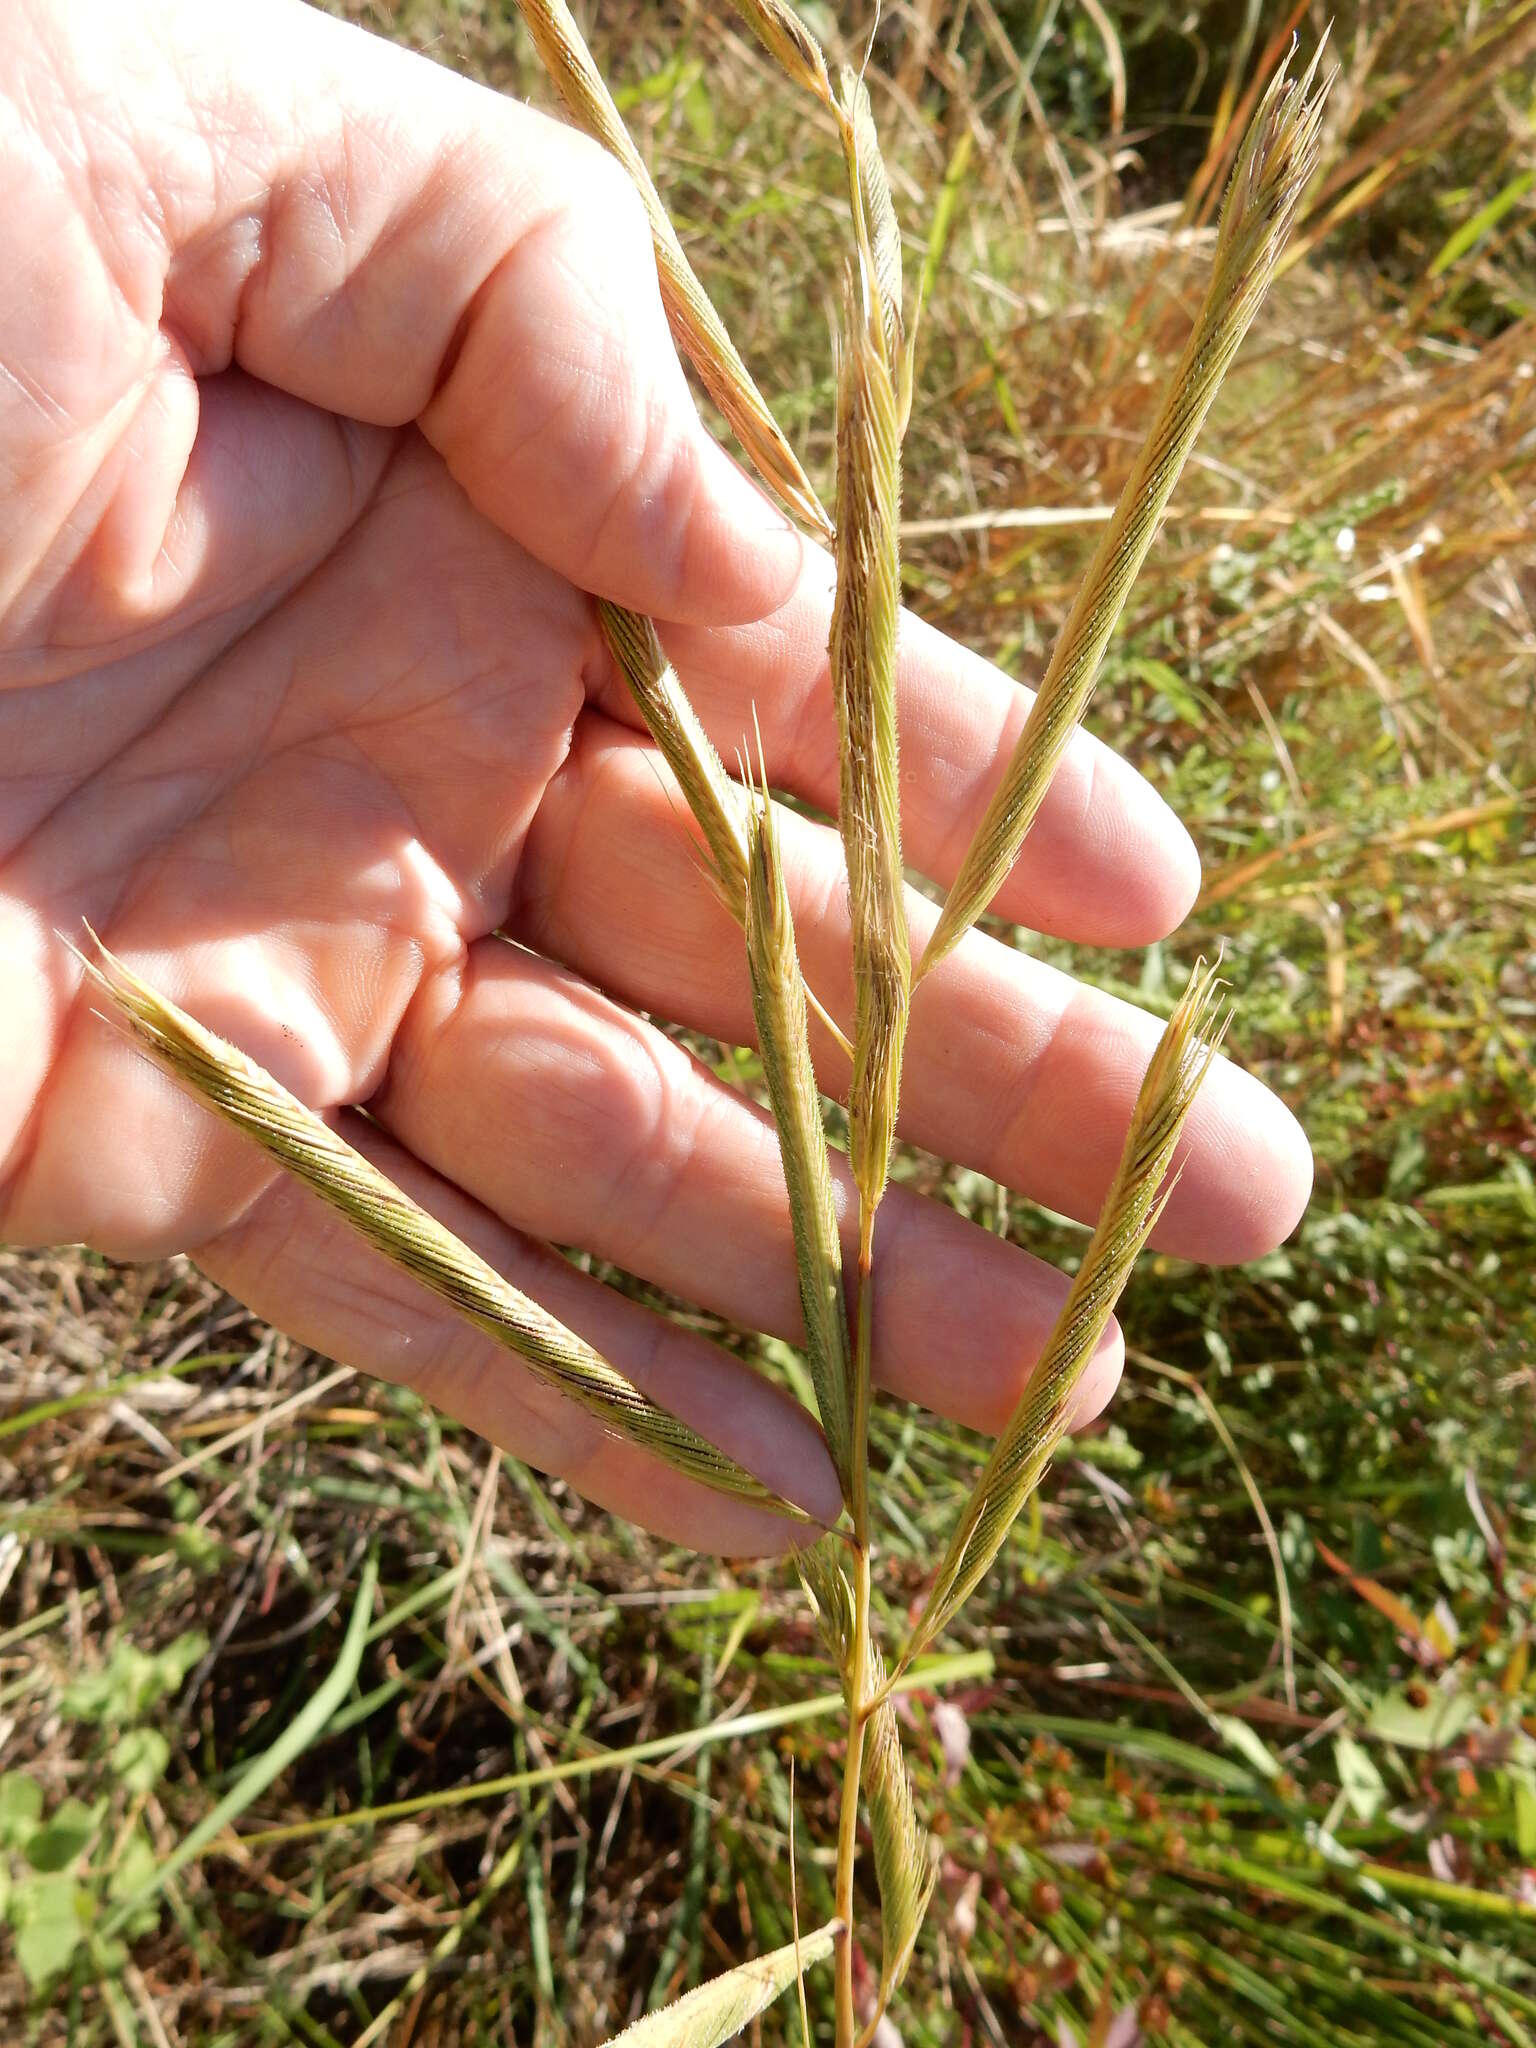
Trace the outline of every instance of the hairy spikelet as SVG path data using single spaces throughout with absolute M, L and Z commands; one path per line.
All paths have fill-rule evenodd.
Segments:
M 840 1238 L 820 1100 L 810 1056 L 806 994 L 799 966 L 772 806 L 764 773 L 760 804 L 754 807 L 749 826 L 746 933 L 754 1015 L 785 1174 L 808 1359 L 828 1445 L 847 1501 L 852 1493 L 853 1384 Z
M 858 263 L 848 272 L 838 375 L 836 593 L 829 651 L 840 739 L 840 827 L 848 873 L 855 986 L 854 1071 L 850 1095 L 850 1156 L 864 1208 L 871 1217 L 884 1187 L 896 1118 L 910 987 L 911 960 L 904 897 L 899 805 L 896 668 L 899 611 L 900 423 L 895 361 L 886 333 L 884 300 L 871 253 L 861 240 Z
M 846 1691 L 850 1691 L 856 1626 L 854 1593 L 842 1564 L 845 1548 L 840 1539 L 830 1534 L 794 1553 L 794 1563 L 816 1615 L 818 1628 Z
M 886 2006 L 905 1975 L 927 1910 L 938 1870 L 927 1836 L 918 1822 L 911 1779 L 903 1752 L 894 1705 L 887 1697 L 872 1711 L 866 1728 L 862 1781 L 869 1812 L 881 1913 L 882 1942 L 879 1999 Z M 877 1698 L 885 1683 L 885 1666 L 877 1648 L 870 1642 L 866 1659 L 863 1698 Z
M 1240 154 L 1223 208 L 1211 279 L 1191 336 L 1159 404 L 1153 426 L 1094 554 L 1007 770 L 970 844 L 918 968 L 918 979 L 941 960 L 985 909 L 1015 861 L 1069 740 L 1088 707 L 1104 653 L 1205 416 L 1270 283 L 1279 254 L 1316 164 L 1321 113 L 1330 81 L 1318 85 L 1318 57 L 1303 77 L 1293 82 L 1283 65 L 1265 94 Z
M 609 1430 L 664 1460 L 671 1468 L 719 1492 L 773 1508 L 803 1522 L 806 1517 L 652 1399 L 581 1339 L 512 1285 L 247 1056 L 197 1023 L 99 946 L 99 961 L 84 961 L 88 974 L 132 1039 L 175 1080 L 328 1204 L 366 1241 L 453 1308 L 460 1316 L 522 1359 L 541 1379 L 594 1414 Z
M 597 606 L 602 631 L 651 735 L 677 781 L 703 835 L 708 852 L 707 868 L 717 893 L 739 923 L 744 920 L 747 864 L 747 807 L 740 789 L 728 776 L 661 646 L 652 621 L 639 614 L 601 600 Z
M 795 9 L 784 0 L 732 0 L 740 15 L 792 80 L 830 107 L 833 103 L 829 75 L 821 47 Z
M 1164 1186 L 1182 1127 L 1225 1030 L 1225 1020 L 1218 1015 L 1215 973 L 1201 961 L 1159 1041 L 1138 1094 L 1126 1143 L 1097 1225 L 1049 1341 L 1014 1414 L 974 1486 L 903 1660 L 908 1661 L 945 1627 L 990 1567 L 1019 1511 L 1040 1480 L 1064 1428 L 1068 1400 L 1097 1345 L 1134 1264 L 1171 1190 Z
M 851 205 L 860 260 L 877 302 L 886 358 L 898 387 L 901 380 L 900 358 L 904 343 L 902 254 L 899 228 L 883 158 L 880 150 L 869 94 L 863 79 L 845 66 L 840 77 L 840 111 L 845 154 L 849 169 Z
M 834 1921 L 784 1947 L 742 1965 L 694 1989 L 675 2002 L 643 2017 L 610 2041 L 609 2048 L 720 2048 L 773 2002 L 809 1967 L 831 1955 L 842 1924 Z
M 885 1697 L 869 1716 L 864 1738 L 860 1778 L 869 1813 L 881 1907 L 882 1939 L 880 2002 L 884 2007 L 904 1976 L 930 1899 L 937 1868 L 919 1821 L 893 1704 Z M 841 1564 L 843 1545 L 830 1536 L 796 1554 L 797 1568 L 817 1615 L 818 1627 L 841 1675 L 846 1696 L 853 1705 L 852 1666 L 858 1650 L 855 1595 Z M 882 1657 L 866 1630 L 859 1700 L 880 1699 L 887 1681 Z
M 573 118 L 622 163 L 642 198 L 650 225 L 663 301 L 675 340 L 693 364 L 707 392 L 731 428 L 745 453 L 791 514 L 823 538 L 830 537 L 830 521 L 815 492 L 690 265 L 653 184 L 565 0 L 517 0 L 535 48 Z

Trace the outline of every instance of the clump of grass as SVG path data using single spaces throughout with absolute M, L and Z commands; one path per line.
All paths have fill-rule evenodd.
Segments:
M 850 1161 L 858 1196 L 858 1284 L 850 1333 L 826 1142 L 807 1046 L 807 1006 L 766 784 L 749 793 L 728 779 L 648 621 L 607 605 L 600 612 L 608 642 L 701 830 L 712 883 L 743 926 L 770 1099 L 780 1134 L 813 1384 L 843 1491 L 846 1523 L 800 1560 L 845 1695 L 847 1747 L 830 1916 L 814 1934 L 714 1980 L 627 2036 L 714 2048 L 821 1956 L 834 1955 L 836 2048 L 869 2042 L 907 1970 L 936 1879 L 887 1682 L 871 1596 L 874 1532 L 869 1483 L 875 1230 L 894 1140 L 913 976 L 904 897 L 896 717 L 901 451 L 914 382 L 897 219 L 864 81 L 845 69 L 835 85 L 810 32 L 776 0 L 748 9 L 766 45 L 833 116 L 845 155 L 852 230 L 838 343 L 836 588 L 829 655 L 840 745 L 840 825 L 848 878 L 855 1001 L 849 1105 Z M 1113 628 L 1216 389 L 1261 301 L 1314 166 L 1323 95 L 1316 60 L 1298 82 L 1280 66 L 1241 150 L 1223 209 L 1207 299 L 1066 625 L 1029 724 L 955 882 L 924 961 L 936 965 L 979 914 L 1012 863 L 1089 696 Z M 245 1057 L 194 1023 L 99 948 L 97 986 L 152 1058 L 330 1204 L 384 1254 L 627 1438 L 705 1484 L 797 1514 L 513 1289 Z M 1121 1163 L 1042 1364 L 974 1486 L 896 1675 L 955 1618 L 992 1563 L 1060 1442 L 1071 1396 L 1162 1206 L 1180 1132 L 1219 1041 L 1212 974 L 1198 969 L 1168 1024 L 1139 1094 Z M 532 36 L 574 111 L 624 161 L 645 197 L 672 316 L 709 388 L 768 481 L 809 518 L 820 509 L 697 284 L 572 20 L 556 0 L 524 0 Z M 860 2016 L 854 1978 L 860 1795 L 867 1801 L 881 1909 L 882 1963 L 871 2011 Z

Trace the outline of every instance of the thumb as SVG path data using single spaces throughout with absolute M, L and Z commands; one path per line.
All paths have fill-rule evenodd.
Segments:
M 418 422 L 476 506 L 528 550 L 580 586 L 650 614 L 707 624 L 763 616 L 790 595 L 803 561 L 801 537 L 706 431 L 692 400 L 663 315 L 645 213 L 625 174 L 597 144 L 550 119 L 291 0 L 254 10 L 208 10 L 201 0 L 162 0 L 150 11 L 87 3 L 32 16 L 33 60 L 66 128 L 84 136 L 86 188 L 103 211 L 100 240 L 132 303 L 156 309 L 200 376 L 230 366 L 333 413 L 384 426 Z

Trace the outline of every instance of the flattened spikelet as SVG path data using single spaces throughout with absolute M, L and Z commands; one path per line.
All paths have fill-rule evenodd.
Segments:
M 936 1874 L 936 1865 L 919 1822 L 893 1704 L 887 1697 L 870 1713 L 864 1737 L 860 1780 L 868 1806 L 881 1908 L 882 1938 L 880 2004 L 885 2005 L 903 1978 L 924 1919 Z M 856 1648 L 855 1597 L 841 1564 L 842 1544 L 830 1536 L 796 1554 L 797 1567 L 817 1615 L 818 1625 L 852 1704 L 851 1667 Z M 860 1700 L 877 1699 L 885 1688 L 884 1662 L 873 1642 L 866 1639 Z
M 677 781 L 706 841 L 709 874 L 721 899 L 739 924 L 745 917 L 747 845 L 746 804 L 739 786 L 731 781 L 664 652 L 650 619 L 602 600 L 597 606 L 601 628 L 649 731 Z
M 623 164 L 641 197 L 649 220 L 664 306 L 675 338 L 753 465 L 791 514 L 824 539 L 831 534 L 830 521 L 815 492 L 689 263 L 660 199 L 565 0 L 518 0 L 519 10 L 540 57 L 573 118 Z
M 830 107 L 832 103 L 831 85 L 822 48 L 797 12 L 784 0 L 732 0 L 738 12 L 793 81 Z
M 848 874 L 856 999 L 854 1072 L 850 1095 L 850 1156 L 862 1199 L 871 1214 L 883 1190 L 896 1118 L 912 964 L 903 891 L 896 708 L 896 654 L 900 602 L 898 541 L 900 476 L 897 398 L 877 313 L 852 274 L 845 293 L 845 332 L 839 361 L 837 586 L 829 650 L 841 746 L 839 822 Z
M 917 971 L 918 980 L 942 960 L 985 909 L 1013 865 L 1073 732 L 1088 708 L 1103 656 L 1204 418 L 1270 283 L 1283 244 L 1316 164 L 1320 118 L 1331 80 L 1314 89 L 1321 49 L 1301 81 L 1290 81 L 1283 64 L 1266 93 L 1243 145 L 1223 206 L 1212 276 L 1191 336 L 1159 404 L 1154 424 L 1095 553 L 1056 646 L 1010 763 L 970 844 Z
M 1039 1481 L 1063 1432 L 1068 1400 L 1094 1352 L 1132 1268 L 1171 1190 L 1164 1186 L 1182 1127 L 1224 1033 L 1214 971 L 1201 962 L 1159 1041 L 1140 1088 L 1125 1146 L 1097 1225 L 1051 1337 L 1014 1414 L 974 1486 L 903 1661 L 909 1661 L 947 1625 L 991 1565 L 1019 1511 Z
M 197 1023 L 129 970 L 99 943 L 99 961 L 84 961 L 88 974 L 132 1039 L 176 1081 L 316 1194 L 394 1265 L 426 1286 L 470 1323 L 521 1358 L 540 1378 L 591 1412 L 612 1432 L 663 1459 L 670 1467 L 717 1491 L 777 1510 L 803 1522 L 809 1519 L 635 1386 L 624 1374 L 505 1279 L 247 1056 Z
M 607 2048 L 721 2048 L 782 1994 L 809 1967 L 829 1957 L 842 1927 L 834 1921 L 786 1946 L 744 1964 L 694 1989 L 673 2003 L 649 2014 L 612 2039 Z
M 754 1015 L 785 1174 L 808 1359 L 828 1445 L 847 1500 L 851 1498 L 853 1388 L 840 1236 L 820 1101 L 810 1055 L 806 993 L 799 966 L 772 805 L 764 771 L 761 798 L 749 821 L 746 933 Z

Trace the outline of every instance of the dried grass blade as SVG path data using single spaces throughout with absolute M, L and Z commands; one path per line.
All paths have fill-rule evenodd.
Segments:
M 780 1996 L 810 1966 L 829 1957 L 842 1926 L 834 1921 L 782 1948 L 748 1962 L 694 1989 L 673 2003 L 647 2015 L 610 2040 L 607 2048 L 721 2048 Z
M 1182 1126 L 1224 1034 L 1225 1018 L 1218 1012 L 1216 971 L 1201 961 L 1159 1041 L 1138 1094 L 1125 1146 L 1097 1225 L 1050 1339 L 1014 1414 L 978 1478 L 902 1660 L 903 1667 L 946 1626 L 992 1564 L 1014 1520 L 1043 1475 L 1062 1432 L 1068 1399 L 1095 1349 L 1132 1268 L 1171 1190 L 1164 1187 Z
M 1211 279 L 1191 336 L 1159 403 L 1155 422 L 1087 571 L 1007 770 L 972 840 L 917 970 L 918 981 L 947 954 L 986 908 L 1016 859 L 1072 734 L 1088 707 L 1103 656 L 1179 476 L 1223 377 L 1263 300 L 1291 225 L 1317 163 L 1319 125 L 1331 78 L 1316 84 L 1321 47 L 1303 78 L 1291 81 L 1283 64 L 1265 94 L 1244 143 L 1224 202 Z
M 847 1501 L 851 1501 L 853 1477 L 853 1389 L 841 1246 L 821 1105 L 810 1054 L 806 992 L 799 965 L 788 896 L 764 768 L 761 795 L 749 825 L 746 937 L 755 1021 L 786 1180 L 808 1360 L 829 1448 Z
M 595 1350 L 513 1286 L 428 1212 L 420 1208 L 320 1118 L 239 1050 L 213 1034 L 144 982 L 98 942 L 99 961 L 84 961 L 87 973 L 133 1041 L 176 1081 L 310 1189 L 398 1268 L 418 1280 L 470 1323 L 519 1356 L 540 1378 L 586 1408 L 614 1433 L 659 1457 L 681 1474 L 725 1494 L 772 1508 L 804 1523 L 808 1518 L 651 1398 Z
M 518 0 L 519 10 L 539 56 L 574 119 L 622 163 L 642 198 L 650 224 L 664 306 L 676 341 L 691 360 L 705 388 L 755 467 L 791 514 L 823 538 L 830 538 L 831 524 L 811 484 L 691 266 L 650 177 L 565 0 Z
M 602 631 L 651 735 L 677 781 L 702 832 L 708 852 L 707 867 L 716 890 L 738 923 L 744 921 L 748 851 L 747 808 L 740 789 L 728 776 L 669 660 L 649 618 L 601 600 L 597 608 Z

